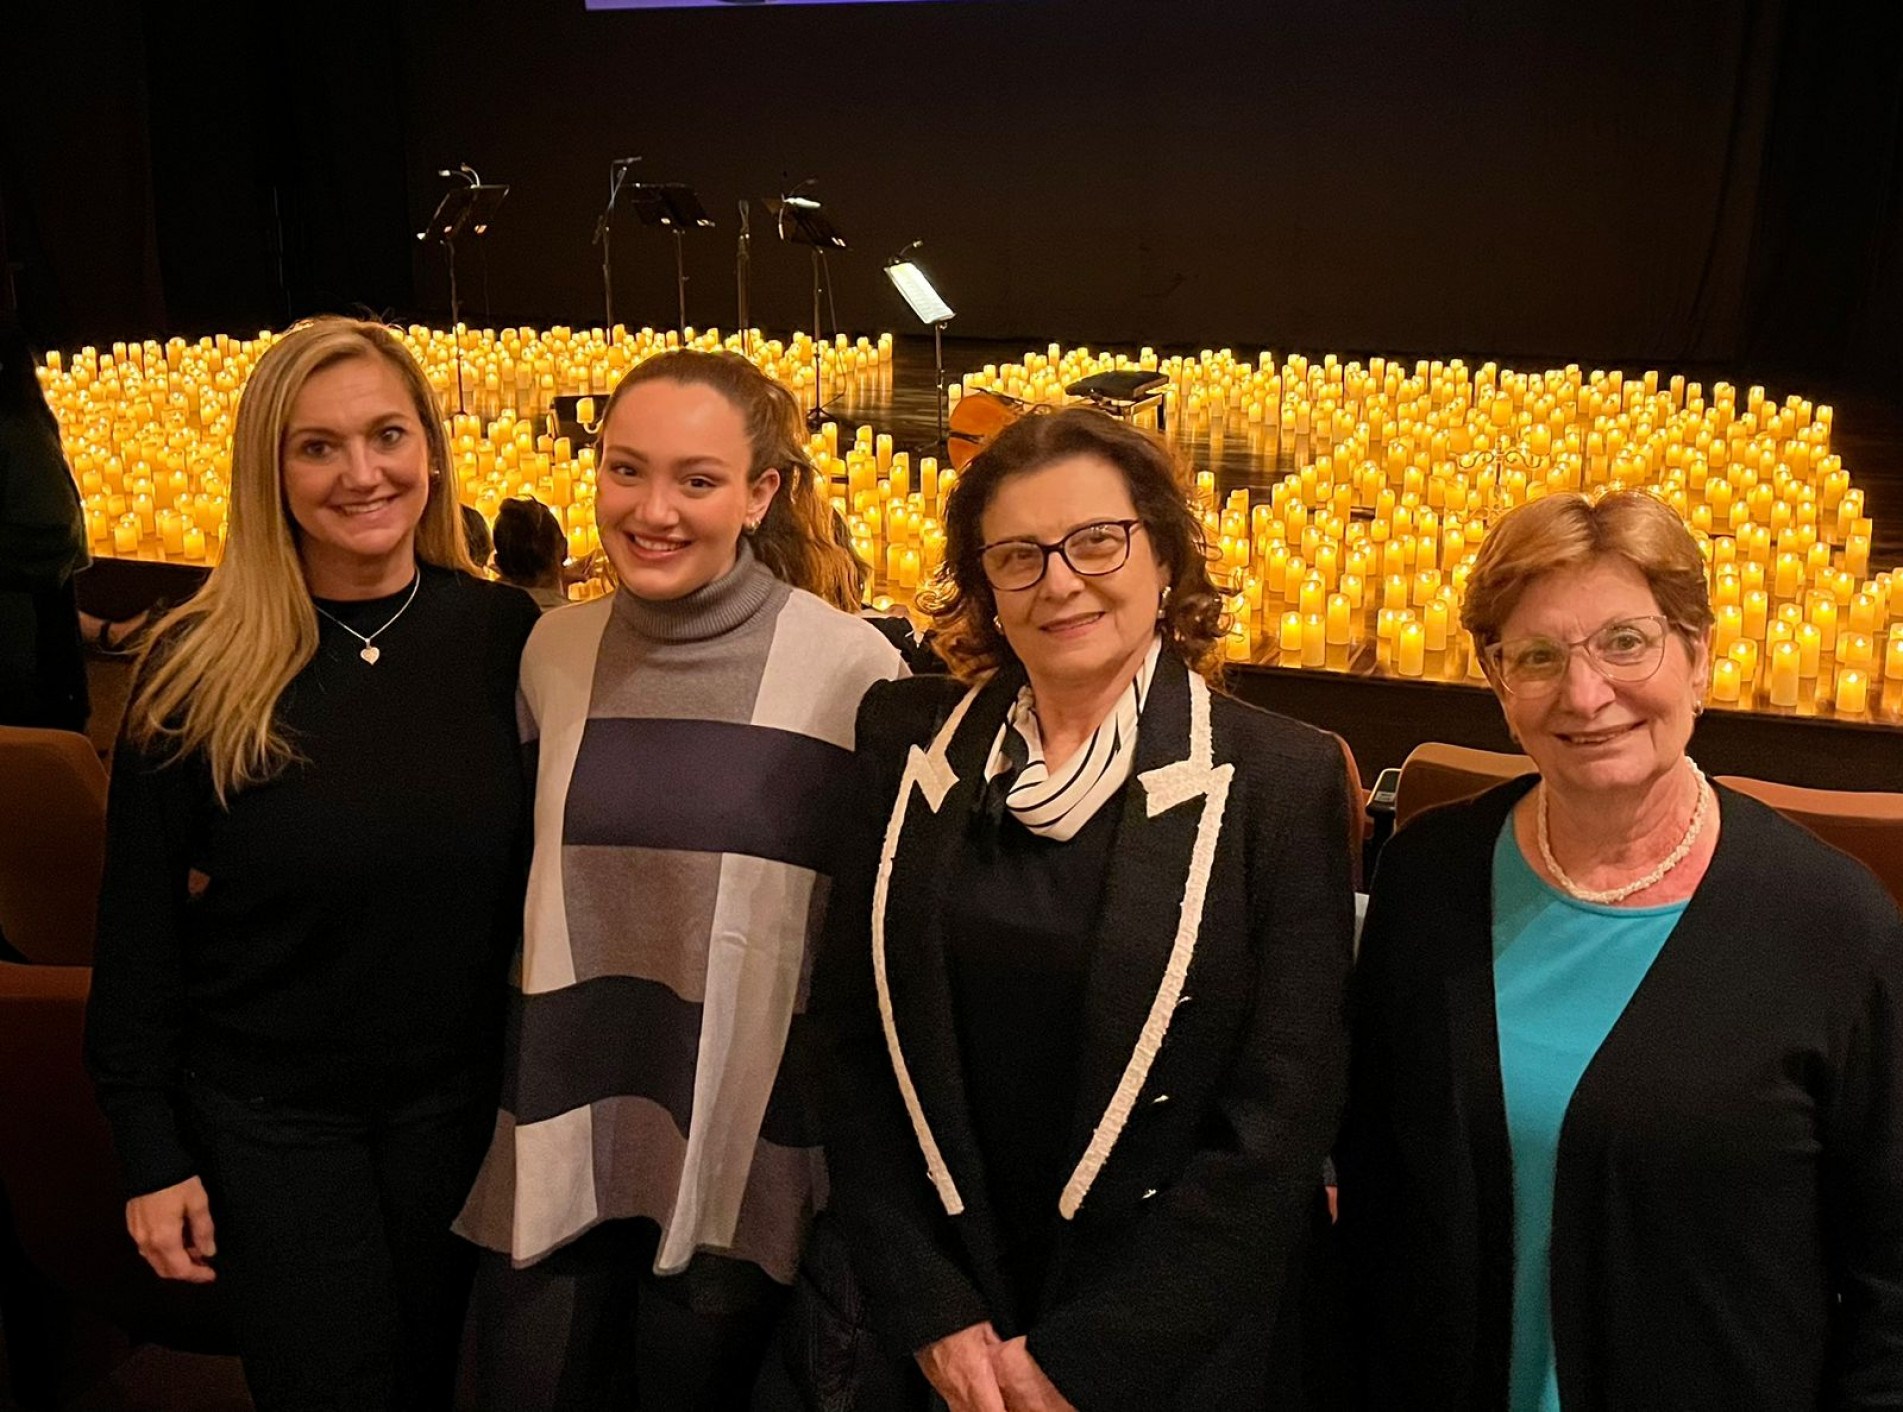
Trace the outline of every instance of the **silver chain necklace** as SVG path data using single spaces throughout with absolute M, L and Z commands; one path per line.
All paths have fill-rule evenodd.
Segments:
M 1548 824 L 1548 790 L 1543 783 L 1539 788 L 1536 811 L 1538 845 L 1543 860 L 1553 878 L 1567 894 L 1581 901 L 1602 905 L 1613 905 L 1632 895 L 1656 885 L 1688 856 L 1702 831 L 1713 795 L 1709 782 L 1696 763 L 1685 757 L 1697 784 L 1697 801 L 1687 830 L 1675 848 L 1650 872 L 1623 887 L 1602 891 L 1587 889 L 1574 882 L 1559 865 L 1550 846 Z
M 367 635 L 359 632 L 313 601 L 313 606 L 318 612 L 361 641 L 363 645 L 358 655 L 367 665 L 375 665 L 380 657 L 380 651 L 373 640 L 383 634 L 403 615 L 414 600 L 420 587 L 421 575 L 419 568 L 409 592 L 402 605 L 391 618 L 373 632 Z

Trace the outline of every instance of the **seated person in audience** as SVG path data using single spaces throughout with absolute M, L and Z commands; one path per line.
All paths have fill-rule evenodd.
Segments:
M 63 454 L 59 426 L 37 380 L 35 359 L 23 331 L 10 320 L 0 321 L 0 725 L 84 731 L 90 711 L 73 577 L 91 563 L 79 489 Z
M 569 545 L 553 512 L 532 498 L 511 498 L 499 507 L 493 531 L 495 567 L 500 580 L 526 590 L 544 611 L 568 603 L 564 582 L 564 563 Z
M 832 1044 L 821 1092 L 832 1208 L 848 1239 L 870 1317 L 955 1412 L 1265 1408 L 1276 1372 L 1270 1340 L 1320 1188 L 1346 1081 L 1345 994 L 1353 921 L 1344 757 L 1331 736 L 1216 693 L 1223 617 L 1198 521 L 1168 449 L 1156 438 L 1093 410 L 1075 409 L 1013 423 L 974 459 L 948 505 L 946 558 L 933 616 L 955 675 L 874 686 L 858 714 L 860 794 L 814 983 L 815 1009 Z
M 457 1227 L 485 1248 L 477 1292 L 478 1397 L 490 1409 L 743 1408 L 767 1358 L 825 1188 L 823 1161 L 800 1087 L 813 1062 L 805 993 L 809 943 L 827 906 L 839 804 L 850 783 L 854 712 L 867 686 L 903 672 L 897 653 L 867 625 L 838 610 L 851 570 L 825 525 L 830 512 L 793 396 L 736 355 L 676 350 L 642 361 L 617 384 L 600 421 L 598 529 L 619 584 L 611 595 L 544 617 L 522 663 L 522 723 L 535 774 L 535 840 L 515 1014 L 495 1140 Z
M 126 1223 L 156 1273 L 221 1289 L 257 1408 L 448 1409 L 475 1253 L 449 1230 L 492 1130 L 509 958 L 520 929 L 526 816 L 515 709 L 517 659 L 538 615 L 525 595 L 474 577 L 458 519 L 443 420 L 423 373 L 393 333 L 377 325 L 328 317 L 293 328 L 264 353 L 240 396 L 233 447 L 229 542 L 203 589 L 160 621 L 141 657 L 110 784 L 109 835 L 85 1050 L 132 1192 Z
M 471 505 L 459 505 L 460 517 L 469 558 L 479 571 L 488 572 L 493 551 L 493 543 L 489 525 L 479 510 Z
M 1511 732 L 1538 772 L 1415 819 L 1386 846 L 1374 882 L 1356 980 L 1351 1103 L 1337 1160 L 1358 1373 L 1369 1408 L 1762 1412 L 1903 1405 L 1903 916 L 1866 869 L 1754 800 L 1712 785 L 1685 753 L 1707 691 L 1712 614 L 1700 546 L 1669 507 L 1637 491 L 1600 499 L 1556 493 L 1512 511 L 1493 527 L 1474 565 L 1462 614 Z

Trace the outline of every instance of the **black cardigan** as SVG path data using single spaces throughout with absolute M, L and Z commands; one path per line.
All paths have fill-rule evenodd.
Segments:
M 1336 742 L 1309 728 L 1206 692 L 1173 657 L 1161 659 L 1137 736 L 1136 776 L 1125 795 L 1086 987 L 1069 1217 L 1050 1211 L 1058 1231 L 1040 1308 L 1020 1310 L 998 1267 L 999 1238 L 963 1093 L 940 926 L 942 893 L 981 791 L 983 764 L 1022 676 L 1002 673 L 972 698 L 950 743 L 930 744 L 965 689 L 941 678 L 875 685 L 861 706 L 857 735 L 861 796 L 858 841 L 837 876 L 812 1004 L 832 1042 L 824 1117 L 832 1191 L 875 1322 L 905 1352 L 988 1318 L 1005 1338 L 1027 1332 L 1033 1357 L 1080 1409 L 1257 1408 L 1271 1321 L 1338 1116 L 1345 1078 L 1345 989 L 1353 934 L 1345 772 Z M 891 1036 L 880 1011 L 873 904 L 881 856 L 891 863 L 883 935 Z M 1130 1108 L 1099 1169 L 1085 1155 L 1121 1086 Z M 1146 1021 L 1168 1025 L 1146 1076 L 1138 1052 Z M 902 1095 L 900 1064 L 918 1099 L 914 1115 Z M 1200 908 L 1188 907 L 1200 878 L 1208 885 Z
M 1867 870 L 1753 800 L 1719 789 L 1722 830 L 1707 872 L 1654 965 L 1582 1078 L 1561 1129 L 1552 1229 L 1553 1324 L 1561 1399 L 1568 1412 L 1722 1409 L 1727 1412 L 1899 1406 L 1903 1391 L 1903 916 Z M 1491 939 L 1491 849 L 1530 776 L 1416 820 L 1387 845 L 1374 886 L 1357 973 L 1350 1113 L 1339 1152 L 1341 1229 L 1349 1254 L 1358 1368 L 1368 1408 L 1505 1409 L 1510 1356 L 1512 1185 L 1494 1006 Z

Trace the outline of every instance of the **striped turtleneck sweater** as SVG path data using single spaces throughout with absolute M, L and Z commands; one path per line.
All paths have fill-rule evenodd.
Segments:
M 849 789 L 856 704 L 870 684 L 904 674 L 898 654 L 874 628 L 775 578 L 744 548 L 726 576 L 679 601 L 647 601 L 626 593 L 545 614 L 524 652 L 519 708 L 525 748 L 535 782 L 534 851 L 496 1137 L 457 1228 L 470 1239 L 528 1266 L 605 1220 L 643 1216 L 661 1227 L 656 1273 L 680 1272 L 700 1249 L 753 1262 L 783 1284 L 793 1280 L 810 1217 L 825 1198 L 824 1164 L 802 1098 L 809 1059 L 804 1014 L 811 947 L 822 919 L 842 794 Z

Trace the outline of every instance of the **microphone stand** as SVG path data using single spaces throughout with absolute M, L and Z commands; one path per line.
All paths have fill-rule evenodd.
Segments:
M 624 184 L 633 164 L 639 162 L 640 157 L 617 160 L 611 163 L 611 181 L 608 199 L 597 221 L 592 242 L 600 247 L 603 288 L 605 328 L 611 345 L 614 340 L 614 331 L 612 257 L 612 217 Z
M 750 202 L 744 198 L 738 201 L 739 231 L 736 254 L 737 318 L 742 344 L 742 356 L 750 357 L 749 285 L 750 277 Z

